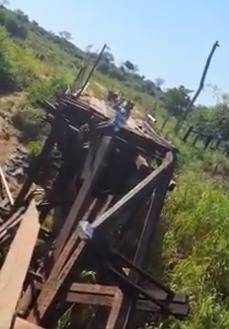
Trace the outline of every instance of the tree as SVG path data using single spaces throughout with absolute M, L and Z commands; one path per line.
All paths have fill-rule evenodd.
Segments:
M 7 0 L 0 0 L 0 6 L 2 6 L 6 7 L 10 5 L 10 2 Z
M 218 131 L 220 135 L 225 141 L 229 141 L 229 108 L 227 104 L 221 104 L 216 107 L 216 119 L 214 123 L 214 124 L 218 129 Z
M 16 10 L 15 11 L 16 15 L 18 19 L 25 22 L 29 22 L 29 18 L 22 10 L 18 9 Z
M 99 71 L 105 74 L 109 74 L 113 76 L 116 74 L 115 70 L 119 70 L 115 65 L 114 63 L 115 59 L 112 53 L 111 52 L 109 47 L 107 47 L 108 50 L 104 51 L 104 52 L 100 61 L 97 68 Z M 97 58 L 97 53 L 90 53 L 90 56 L 93 60 L 93 58 Z
M 123 64 L 125 69 L 127 69 L 127 71 L 132 72 L 136 72 L 138 71 L 138 67 L 129 60 L 126 60 Z
M 72 40 L 72 36 L 70 32 L 66 31 L 61 31 L 60 33 L 59 31 L 59 36 L 64 39 L 68 41 Z
M 164 86 L 165 80 L 159 77 L 155 79 L 154 83 L 156 87 L 157 88 L 161 88 L 162 86 L 163 84 Z
M 3 93 L 15 90 L 16 86 L 16 79 L 12 65 L 12 64 L 9 59 L 8 53 L 7 42 L 8 36 L 6 31 L 2 29 L 0 29 L 0 93 Z
M 15 19 L 11 18 L 8 18 L 5 22 L 5 26 L 10 35 L 13 37 L 24 39 L 27 37 L 27 30 L 23 24 L 19 22 Z
M 156 87 L 154 83 L 155 82 L 150 81 L 152 80 L 146 79 L 148 80 L 143 80 L 142 85 L 142 91 L 148 94 L 153 96 L 155 95 Z
M 190 97 L 189 96 L 190 90 L 187 89 L 183 86 L 179 86 L 181 87 L 168 89 L 166 93 L 164 95 L 164 102 L 165 106 L 170 114 L 176 117 L 180 117 L 184 112 L 186 108 L 190 101 Z
M 103 54 L 102 60 L 103 60 L 110 64 L 115 62 L 113 61 L 115 60 L 113 54 L 109 51 L 105 51 Z

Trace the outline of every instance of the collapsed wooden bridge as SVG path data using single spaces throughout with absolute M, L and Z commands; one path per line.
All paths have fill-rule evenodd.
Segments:
M 7 203 L 3 200 L 0 212 L 2 223 L 0 227 L 0 242 L 4 260 L 0 274 L 0 329 L 17 328 L 55 328 L 67 310 L 71 309 L 70 315 L 74 328 L 113 329 L 136 328 L 148 319 L 161 319 L 171 314 L 180 318 L 186 316 L 188 312 L 187 296 L 180 294 L 176 294 L 153 276 L 154 271 L 150 266 L 156 256 L 155 243 L 160 215 L 173 173 L 175 152 L 174 147 L 161 137 L 144 121 L 130 119 L 125 127 L 117 134 L 111 132 L 101 133 L 97 128 L 98 123 L 109 118 L 113 109 L 103 111 L 97 106 L 92 106 L 71 96 L 59 97 L 58 103 L 41 102 L 47 113 L 47 120 L 51 126 L 49 135 L 39 156 L 31 162 L 26 179 L 14 201 Z M 44 228 L 51 216 L 53 228 Z

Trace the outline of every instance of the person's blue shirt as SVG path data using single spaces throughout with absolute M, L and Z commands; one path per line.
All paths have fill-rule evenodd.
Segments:
M 126 110 L 123 105 L 118 105 L 116 108 L 116 114 L 113 120 L 112 121 L 113 128 L 116 133 L 124 126 L 127 120 L 127 114 Z

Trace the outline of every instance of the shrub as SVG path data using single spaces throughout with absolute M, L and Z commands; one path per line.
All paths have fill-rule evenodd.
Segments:
M 0 30 L 0 93 L 13 91 L 16 88 L 15 77 L 13 70 L 13 66 L 8 57 L 8 52 L 7 45 L 8 37 L 7 32 L 2 27 Z
M 8 32 L 12 37 L 25 39 L 27 36 L 27 30 L 24 24 L 17 18 L 16 14 L 1 9 L 0 12 L 0 24 L 5 27 Z
M 16 128 L 21 131 L 22 135 L 22 139 L 24 142 L 28 141 L 32 141 L 36 140 L 40 137 L 45 133 L 44 128 L 45 130 L 45 127 L 43 123 L 43 113 L 40 111 L 36 109 L 26 109 L 28 110 L 17 111 L 12 118 L 13 123 Z
M 56 77 L 48 80 L 38 81 L 33 82 L 31 85 L 28 89 L 29 94 L 28 97 L 32 105 L 37 105 L 38 100 L 50 99 L 55 98 L 55 96 L 59 93 L 63 92 L 66 88 L 66 83 L 63 77 Z
M 37 140 L 35 141 L 31 141 L 27 144 L 27 148 L 29 152 L 29 155 L 33 158 L 40 154 L 42 147 L 42 142 L 41 140 Z

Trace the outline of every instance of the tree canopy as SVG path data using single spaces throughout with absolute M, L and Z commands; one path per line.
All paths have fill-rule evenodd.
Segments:
M 72 40 L 72 36 L 70 32 L 66 31 L 60 31 L 59 33 L 60 37 L 68 41 Z
M 180 117 L 184 112 L 186 108 L 190 101 L 190 97 L 189 96 L 190 90 L 187 89 L 182 85 L 177 88 L 172 88 L 167 90 L 164 95 L 164 104 L 166 108 L 170 114 L 176 117 Z

